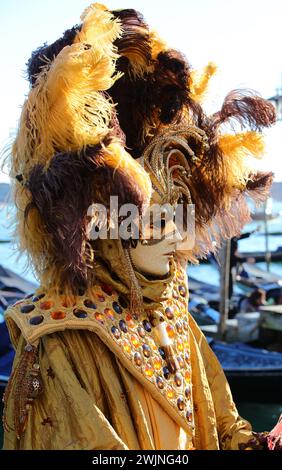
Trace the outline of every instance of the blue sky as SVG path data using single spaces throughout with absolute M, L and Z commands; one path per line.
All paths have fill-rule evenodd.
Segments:
M 211 60 L 218 64 L 219 71 L 210 88 L 209 98 L 206 104 L 207 111 L 215 111 L 220 105 L 224 97 L 231 89 L 246 87 L 253 88 L 266 98 L 275 94 L 276 88 L 282 85 L 281 23 L 282 17 L 282 0 L 276 0 L 142 0 L 108 0 L 105 4 L 111 9 L 129 7 L 137 9 L 142 12 L 150 26 L 158 31 L 166 40 L 169 45 L 179 49 L 186 54 L 189 61 L 194 68 L 202 68 Z M 0 141 L 2 146 L 16 128 L 21 106 L 28 91 L 28 84 L 24 77 L 25 65 L 32 51 L 45 42 L 50 43 L 59 37 L 64 30 L 78 23 L 80 14 L 91 3 L 84 0 L 9 0 L 0 2 L 1 34 L 0 46 L 1 62 L 0 89 Z M 268 154 L 263 167 L 275 171 L 277 180 L 282 180 L 282 166 L 279 161 L 282 157 L 282 124 L 278 123 L 275 127 L 266 133 Z M 0 181 L 7 180 L 6 176 L 0 173 Z

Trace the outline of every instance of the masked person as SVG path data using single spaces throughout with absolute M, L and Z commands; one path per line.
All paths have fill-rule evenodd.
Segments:
M 188 294 L 186 263 L 209 253 L 221 239 L 237 235 L 249 217 L 245 195 L 263 200 L 271 181 L 271 175 L 253 173 L 248 163 L 248 155 L 256 155 L 262 152 L 262 137 L 257 131 L 275 121 L 273 106 L 251 93 L 234 92 L 228 95 L 220 111 L 209 117 L 205 115 L 200 104 L 212 67 L 198 80 L 182 54 L 170 49 L 148 28 L 141 15 L 133 10 L 110 11 L 99 4 L 92 4 L 82 16 L 82 24 L 69 30 L 55 43 L 34 52 L 28 66 L 31 89 L 23 109 L 18 134 L 12 149 L 11 174 L 15 181 L 15 197 L 17 208 L 17 229 L 21 250 L 27 251 L 40 280 L 40 288 L 32 295 L 7 310 L 6 320 L 16 352 L 13 370 L 5 395 L 4 423 L 5 427 L 4 449 L 262 449 L 267 436 L 252 432 L 251 425 L 239 416 L 222 369 L 201 332 L 187 311 Z M 161 209 L 157 221 L 161 232 L 158 240 L 152 235 L 155 224 L 148 223 L 141 237 L 95 237 L 102 225 L 96 216 L 98 206 L 106 207 L 105 220 L 108 228 L 126 228 L 125 205 L 131 204 L 138 208 L 138 221 L 153 203 L 171 207 L 195 205 L 195 242 L 188 246 L 173 217 L 165 221 L 165 210 Z M 233 119 L 249 129 L 237 134 L 224 134 L 219 127 Z M 111 221 L 110 200 L 118 197 L 117 223 Z

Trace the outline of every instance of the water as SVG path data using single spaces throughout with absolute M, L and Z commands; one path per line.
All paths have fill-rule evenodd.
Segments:
M 260 403 L 252 401 L 253 402 L 236 402 L 240 415 L 252 423 L 254 430 L 259 431 L 269 430 L 273 428 L 282 412 L 282 401 L 280 404 L 270 403 Z M 30 269 L 25 269 L 26 263 L 26 259 L 23 255 L 19 260 L 17 252 L 12 249 L 11 243 L 0 243 L 0 264 L 11 269 L 20 275 L 31 281 L 35 282 L 36 280 L 34 275 Z M 188 271 L 188 275 L 195 277 L 195 278 L 215 285 L 219 285 L 219 273 L 215 266 L 207 264 L 201 264 L 197 266 L 189 266 Z M 257 234 L 249 238 L 239 242 L 239 250 L 244 251 L 263 251 L 265 242 L 263 235 Z M 10 235 L 6 210 L 2 207 L 0 210 L 0 240 L 10 240 Z M 269 246 L 271 250 L 275 250 L 282 245 L 282 235 L 269 236 Z M 269 222 L 269 229 L 274 232 L 282 232 L 282 216 L 278 220 Z M 272 263 L 271 270 L 282 276 L 282 263 Z M 245 229 L 248 231 L 257 226 L 257 221 Z M 282 209 L 282 203 L 279 204 L 279 210 Z M 264 263 L 258 263 L 264 269 Z M 238 287 L 235 288 L 240 291 Z

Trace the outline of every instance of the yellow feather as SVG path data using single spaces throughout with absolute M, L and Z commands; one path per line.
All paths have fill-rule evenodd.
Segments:
M 218 67 L 214 63 L 210 62 L 205 68 L 204 71 L 200 74 L 196 71 L 192 71 L 191 76 L 191 80 L 189 84 L 191 89 L 191 93 L 192 97 L 195 101 L 200 102 L 204 99 L 206 94 L 210 79 L 215 73 Z

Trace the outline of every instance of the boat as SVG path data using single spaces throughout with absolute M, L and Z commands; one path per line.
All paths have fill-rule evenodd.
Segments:
M 269 351 L 265 349 L 256 348 L 239 342 L 230 344 L 219 341 L 212 338 L 207 338 L 210 346 L 216 355 L 220 362 L 230 385 L 233 396 L 235 400 L 258 401 L 280 403 L 282 394 L 282 353 Z

